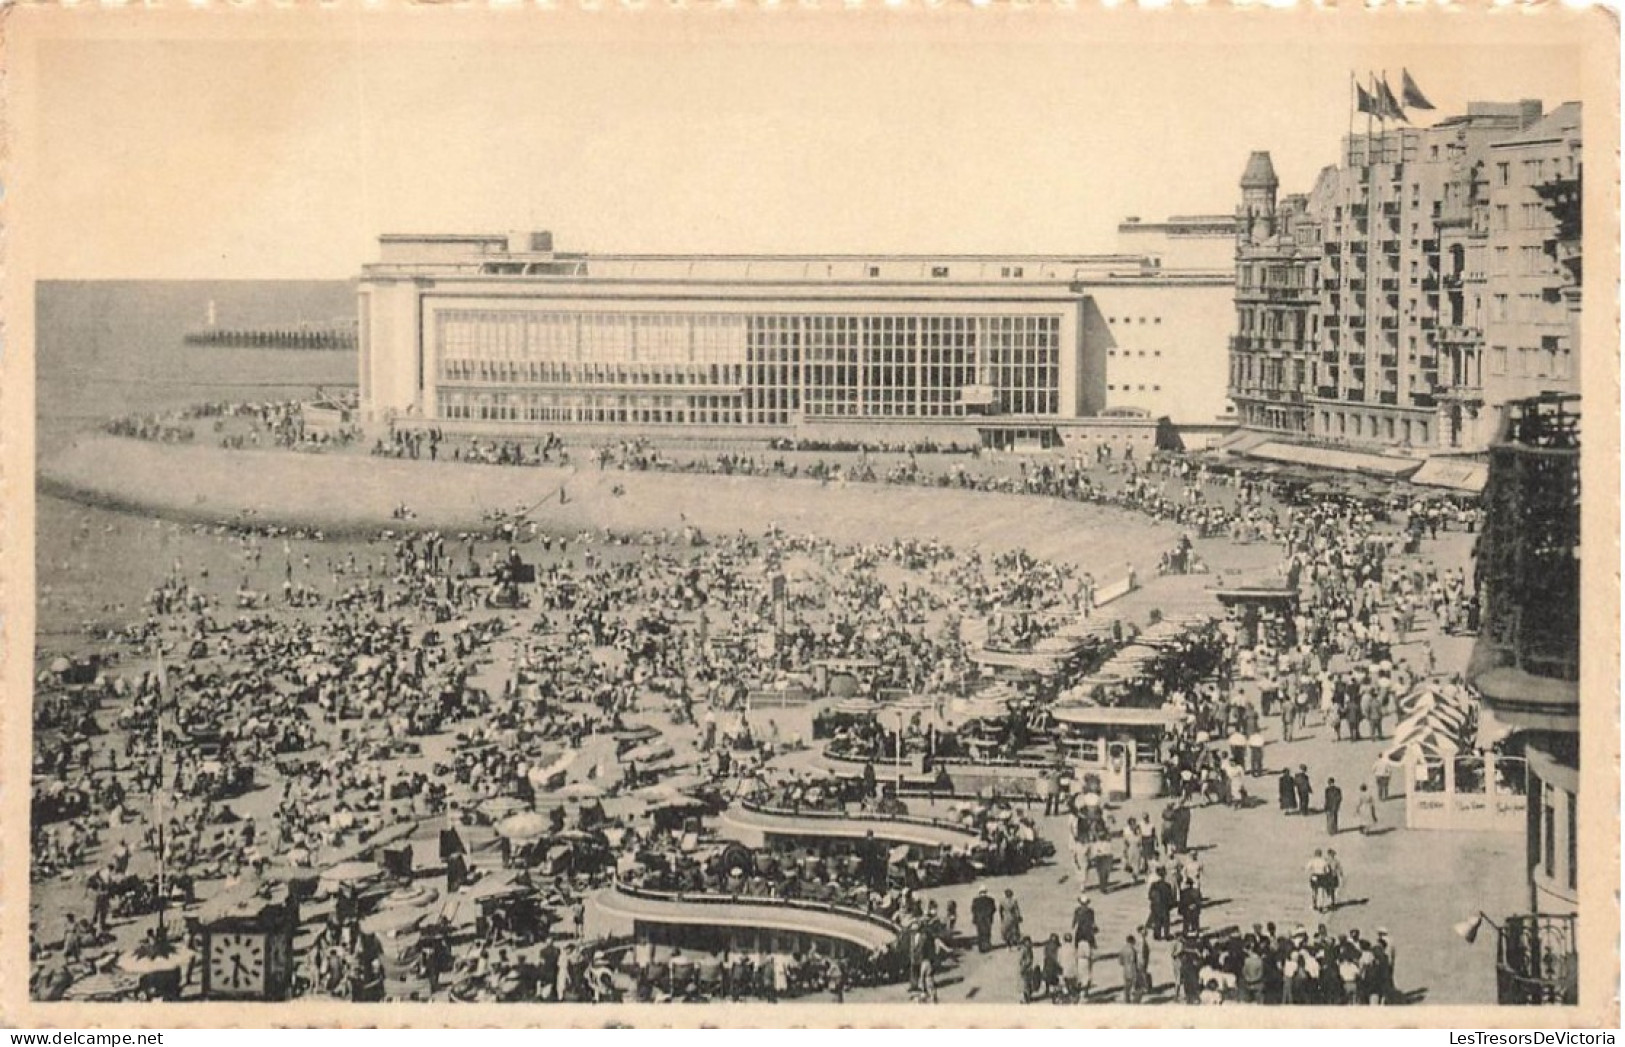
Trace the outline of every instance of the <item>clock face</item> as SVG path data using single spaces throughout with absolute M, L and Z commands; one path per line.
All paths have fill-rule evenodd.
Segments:
M 258 933 L 222 931 L 213 933 L 210 940 L 208 967 L 210 989 L 213 993 L 223 995 L 252 995 L 264 992 L 268 952 L 266 934 Z

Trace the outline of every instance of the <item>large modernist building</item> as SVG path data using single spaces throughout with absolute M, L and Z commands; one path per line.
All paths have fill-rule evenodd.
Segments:
M 1578 244 L 1580 105 L 1568 102 L 1547 115 L 1539 101 L 1470 104 L 1466 113 L 1425 128 L 1407 127 L 1345 139 L 1342 163 L 1324 170 L 1308 194 L 1277 199 L 1278 181 L 1267 153 L 1254 153 L 1243 174 L 1236 266 L 1236 331 L 1230 346 L 1230 390 L 1243 425 L 1322 442 L 1431 453 L 1483 452 L 1496 436 L 1502 406 L 1520 397 L 1578 391 L 1577 343 L 1578 279 L 1565 243 Z M 1565 233 L 1557 206 L 1569 200 L 1571 232 Z
M 366 267 L 360 283 L 360 387 L 363 410 L 371 419 L 515 433 L 580 426 L 611 426 L 631 431 L 821 439 L 926 440 L 1049 447 L 1098 436 L 1109 419 L 1168 417 L 1198 434 L 1227 425 L 1223 339 L 1233 278 L 1229 268 L 1181 266 L 1185 245 L 1234 238 L 1223 218 L 1185 220 L 1133 229 L 1155 251 L 1097 256 L 707 256 L 576 254 L 554 251 L 550 234 L 383 236 L 379 261 Z

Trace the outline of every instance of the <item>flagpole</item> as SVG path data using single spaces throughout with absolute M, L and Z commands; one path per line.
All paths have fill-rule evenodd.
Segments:
M 1357 92 L 1357 80 L 1355 72 L 1350 70 L 1350 103 L 1348 117 L 1348 131 L 1347 138 L 1349 158 L 1352 162 L 1352 143 L 1355 113 L 1358 107 Z

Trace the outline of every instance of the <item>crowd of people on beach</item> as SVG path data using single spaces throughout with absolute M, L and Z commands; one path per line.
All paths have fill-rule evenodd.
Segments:
M 172 565 L 93 683 L 69 686 L 47 676 L 36 711 L 34 878 L 57 882 L 93 867 L 80 908 L 62 914 L 63 933 L 35 925 L 35 964 L 77 966 L 124 921 L 193 908 L 212 893 L 320 872 L 385 832 L 448 818 L 488 836 L 502 825 L 481 806 L 509 799 L 532 805 L 559 786 L 553 767 L 644 726 L 677 739 L 664 747 L 614 743 L 583 790 L 616 800 L 683 770 L 705 784 L 789 810 L 846 811 L 849 782 L 794 775 L 769 785 L 772 758 L 807 741 L 782 735 L 763 698 L 810 685 L 809 666 L 843 659 L 868 664 L 864 694 L 966 695 L 977 681 L 961 625 L 988 619 L 988 647 L 1032 648 L 1062 619 L 1094 611 L 1094 577 L 1020 551 L 959 550 L 926 537 L 854 545 L 773 530 L 763 535 L 550 535 L 511 527 L 495 535 L 392 531 L 323 559 L 315 534 L 274 546 L 276 532 L 242 521 L 197 533 L 227 548 L 239 585 L 202 563 Z M 1285 504 L 1268 478 L 1216 474 L 1187 459 L 1022 462 L 1014 476 L 967 459 L 937 468 L 917 459 L 828 463 L 730 453 L 679 460 L 638 440 L 598 449 L 598 466 L 928 485 L 1043 495 L 1115 506 L 1188 530 L 1161 565 L 1171 574 L 1202 569 L 1195 541 L 1274 542 L 1297 606 L 1242 630 L 1235 621 L 1178 654 L 1180 668 L 1122 699 L 1180 711 L 1161 748 L 1174 800 L 1154 818 L 1115 818 L 1099 791 L 1079 781 L 1065 804 L 1078 883 L 1105 892 L 1117 877 L 1147 890 L 1147 916 L 1120 950 L 1124 1000 L 1139 1003 L 1150 991 L 1149 942 L 1172 942 L 1173 997 L 1185 1002 L 1384 1002 L 1394 998 L 1392 943 L 1318 932 L 1203 932 L 1202 864 L 1188 848 L 1191 811 L 1203 803 L 1249 807 L 1264 775 L 1262 733 L 1278 718 L 1283 739 L 1314 717 L 1350 740 L 1380 738 L 1412 681 L 1433 671 L 1430 653 L 1399 659 L 1422 617 L 1469 632 L 1477 622 L 1469 580 L 1403 554 L 1413 527 L 1392 525 L 1391 506 L 1337 496 Z M 612 973 L 632 970 L 638 998 L 715 998 L 821 990 L 840 992 L 863 979 L 808 957 L 739 954 L 625 961 L 571 933 L 545 936 L 541 954 L 454 926 L 426 940 L 413 989 L 400 990 L 398 964 L 358 920 L 324 925 L 308 956 L 307 991 L 363 999 L 448 989 L 469 998 L 607 998 L 623 991 Z M 849 857 L 705 851 L 613 815 L 592 831 L 607 856 L 589 869 L 535 874 L 570 905 L 611 882 L 647 890 L 807 901 L 876 914 L 897 924 L 912 991 L 934 999 L 958 918 L 915 893 L 931 879 L 866 847 Z M 1009 892 L 970 912 L 977 948 L 999 940 L 1016 952 L 1023 998 L 1088 998 L 1100 931 L 1091 918 L 1034 943 Z M 976 834 L 977 873 L 1018 873 L 1049 857 L 1034 818 L 1006 800 L 980 798 L 952 818 Z M 951 756 L 939 728 L 919 717 L 895 730 L 872 718 L 842 729 L 837 750 L 870 766 L 857 810 L 905 818 L 909 808 L 873 785 L 873 764 L 919 752 Z M 479 441 L 402 428 L 375 455 L 466 461 L 527 465 L 569 461 L 563 441 Z M 296 405 L 217 405 L 187 418 L 237 419 L 270 446 L 304 443 Z M 501 571 L 534 565 L 533 601 L 523 614 L 493 610 L 487 598 Z M 1307 767 L 1280 770 L 1282 810 L 1310 811 Z M 1472 513 L 1417 508 L 1424 529 L 1473 526 Z M 167 422 L 122 422 L 127 435 L 161 440 Z M 1339 830 L 1330 785 L 1318 789 L 1330 834 Z M 548 840 L 585 830 L 547 826 Z

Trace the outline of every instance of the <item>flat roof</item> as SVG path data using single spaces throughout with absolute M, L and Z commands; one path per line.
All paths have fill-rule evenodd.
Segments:
M 694 901 L 632 896 L 609 886 L 595 896 L 596 903 L 609 914 L 640 921 L 679 926 L 700 926 L 762 928 L 811 934 L 846 941 L 872 951 L 889 947 L 895 943 L 897 934 L 881 924 L 832 910 L 821 910 L 742 900 L 736 902 Z
M 892 843 L 931 847 L 961 846 L 979 841 L 980 835 L 970 829 L 899 820 L 855 818 L 830 814 L 791 815 L 773 813 L 733 805 L 721 814 L 722 823 L 733 828 L 772 834 L 810 836 L 844 839 L 864 839 L 872 832 L 876 840 Z M 885 770 L 877 765 L 877 773 L 883 774 Z
M 1183 714 L 1177 711 L 1160 708 L 1144 708 L 1097 706 L 1065 706 L 1057 705 L 1050 708 L 1050 713 L 1058 722 L 1085 726 L 1173 726 L 1183 722 Z

